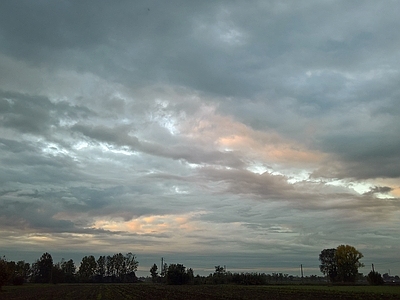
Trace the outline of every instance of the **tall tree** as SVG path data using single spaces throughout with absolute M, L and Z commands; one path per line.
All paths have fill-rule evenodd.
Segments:
M 115 269 L 114 264 L 115 266 L 114 257 L 109 255 L 106 258 L 106 272 L 107 276 L 115 276 Z
M 335 255 L 336 251 L 335 247 L 330 249 L 326 249 L 322 250 L 319 256 L 319 259 L 321 263 L 319 267 L 320 267 L 320 271 L 327 276 L 328 276 L 329 280 L 332 282 L 336 281 L 338 273 L 337 268 L 337 261 Z
M 158 278 L 158 271 L 157 273 L 158 268 L 156 264 L 154 263 L 152 267 L 151 266 L 150 271 L 152 279 L 153 282 L 157 282 Z
M 354 282 L 357 276 L 359 268 L 365 266 L 360 261 L 361 257 L 362 259 L 364 255 L 352 246 L 348 245 L 341 245 L 336 248 L 335 257 L 337 262 L 338 276 L 339 280 L 346 282 Z
M 24 279 L 25 280 L 29 277 L 30 273 L 30 264 L 25 262 L 26 261 L 18 261 L 16 264 L 16 275 Z
M 126 274 L 125 269 L 125 261 L 124 256 L 120 253 L 116 254 L 114 254 L 114 257 L 113 255 L 115 266 L 114 264 L 115 269 L 115 273 L 118 278 L 121 279 Z
M 126 270 L 127 274 L 134 272 L 136 272 L 138 267 L 139 263 L 136 259 L 136 256 L 130 252 L 125 255 L 125 260 Z
M 71 259 L 67 261 L 62 260 L 61 265 L 61 269 L 64 273 L 65 275 L 65 281 L 69 283 L 71 283 L 75 281 L 75 276 L 76 268 L 73 260 Z
M 104 256 L 100 256 L 97 261 L 97 265 L 96 274 L 101 277 L 101 278 L 105 276 L 106 272 L 106 257 Z
M 90 255 L 91 256 L 86 256 L 82 258 L 81 264 L 78 272 L 80 277 L 82 281 L 91 281 L 93 276 L 95 273 L 97 265 L 94 256 Z
M 170 264 L 168 268 L 166 276 L 167 280 L 167 284 L 178 285 L 186 284 L 191 280 L 190 276 L 192 276 L 194 271 L 190 269 L 190 271 L 186 273 L 186 268 L 184 265 L 180 264 Z
M 56 263 L 58 264 L 54 264 L 52 270 L 52 283 L 57 284 L 57 283 L 61 283 L 65 282 L 65 273 L 62 269 L 61 264 L 63 263 Z
M 0 292 L 2 288 L 2 287 L 8 280 L 10 276 L 11 275 L 9 271 L 7 262 L 5 258 L 6 257 L 0 257 Z
M 37 282 L 39 277 L 40 272 L 39 271 L 39 260 L 37 260 L 31 264 L 30 275 L 31 273 L 31 278 L 32 282 Z
M 51 280 L 53 265 L 53 261 L 52 257 L 49 253 L 45 252 L 37 262 L 38 273 L 38 277 L 34 280 L 42 283 L 49 283 Z

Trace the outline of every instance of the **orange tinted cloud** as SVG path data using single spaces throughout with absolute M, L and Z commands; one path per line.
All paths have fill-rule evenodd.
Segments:
M 309 150 L 303 145 L 285 138 L 272 131 L 258 131 L 244 124 L 234 120 L 230 117 L 220 115 L 215 112 L 215 108 L 208 106 L 203 106 L 192 119 L 181 124 L 180 132 L 196 142 L 208 147 L 213 147 L 221 151 L 235 151 L 245 159 L 256 160 L 263 160 L 268 163 L 297 163 L 302 164 L 317 163 L 322 161 L 326 155 L 320 152 Z
M 195 222 L 191 221 L 191 218 L 198 213 L 191 213 L 184 215 L 157 215 L 151 216 L 141 217 L 127 221 L 121 220 L 98 220 L 94 223 L 93 227 L 97 229 L 101 229 L 113 231 L 123 231 L 127 232 L 140 234 L 157 233 L 163 233 L 173 231 L 178 229 L 182 229 L 188 231 L 196 230 Z

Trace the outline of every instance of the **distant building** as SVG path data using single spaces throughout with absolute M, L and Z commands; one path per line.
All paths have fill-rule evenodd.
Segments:
M 400 284 L 400 277 L 396 275 L 394 276 L 392 276 L 387 273 L 386 273 L 382 275 L 382 277 L 385 283 L 393 283 Z

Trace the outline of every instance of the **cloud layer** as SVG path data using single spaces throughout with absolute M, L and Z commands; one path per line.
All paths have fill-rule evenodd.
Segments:
M 397 260 L 400 183 L 399 32 L 396 2 L 366 1 L 362 3 L 306 1 L 254 1 L 243 3 L 228 1 L 168 1 L 121 1 L 114 3 L 103 1 L 8 1 L 0 4 L 0 209 L 0 250 L 7 254 L 20 251 L 66 253 L 106 254 L 131 250 L 150 265 L 154 263 L 145 257 L 170 256 L 200 270 L 210 268 L 204 260 L 243 269 L 237 258 L 248 257 L 248 267 L 271 271 L 268 266 L 294 271 L 301 262 L 307 262 L 310 272 L 318 274 L 318 254 L 322 249 L 348 243 L 364 253 L 366 263 L 373 262 L 384 271 Z

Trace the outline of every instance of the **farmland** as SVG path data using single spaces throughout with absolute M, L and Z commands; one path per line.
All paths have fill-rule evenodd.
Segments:
M 259 286 L 217 285 L 189 285 L 175 286 L 156 284 L 70 284 L 48 285 L 32 284 L 34 285 L 14 286 L 5 286 L 0 293 L 0 299 L 11 300 L 33 299 L 37 300 L 44 299 L 93 299 L 97 300 L 106 299 L 192 299 L 190 300 L 205 299 L 305 299 L 309 300 L 316 299 L 400 299 L 400 286 L 381 286 L 377 287 L 369 286 L 321 286 L 295 285 L 277 286 L 273 285 Z

